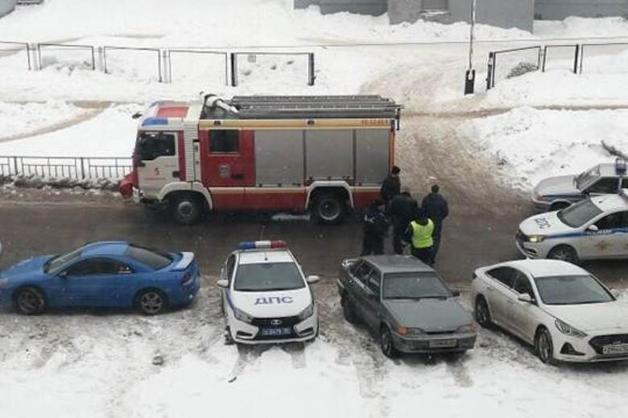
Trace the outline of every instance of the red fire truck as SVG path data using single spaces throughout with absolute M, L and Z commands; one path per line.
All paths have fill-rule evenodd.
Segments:
M 400 106 L 388 99 L 377 96 L 238 96 L 225 100 L 207 94 L 199 104 L 163 101 L 152 104 L 141 118 L 133 160 L 135 169 L 121 184 L 120 191 L 126 197 L 132 197 L 147 205 L 167 206 L 178 223 L 189 224 L 196 222 L 204 211 L 271 211 L 310 212 L 315 219 L 323 223 L 339 223 L 348 210 L 362 208 L 378 197 L 381 184 L 393 163 L 395 131 L 399 129 Z

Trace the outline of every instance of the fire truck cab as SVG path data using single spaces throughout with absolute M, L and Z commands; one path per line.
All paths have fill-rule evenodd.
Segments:
M 379 96 L 237 96 L 225 101 L 213 95 L 206 95 L 201 103 L 157 102 L 151 105 L 140 120 L 133 160 L 134 171 L 121 183 L 120 190 L 125 197 L 134 196 L 139 202 L 151 206 L 167 206 L 178 223 L 193 224 L 207 211 L 271 211 L 310 212 L 315 219 L 323 223 L 339 223 L 348 210 L 363 208 L 379 196 L 380 185 L 393 163 L 395 131 L 399 129 L 400 105 Z

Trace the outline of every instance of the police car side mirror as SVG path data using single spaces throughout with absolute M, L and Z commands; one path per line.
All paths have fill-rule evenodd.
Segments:
M 590 225 L 587 229 L 588 231 L 593 232 L 598 232 L 599 230 L 599 228 L 595 225 Z
M 306 280 L 308 284 L 314 284 L 319 282 L 320 281 L 320 277 L 315 275 L 311 275 L 307 277 Z
M 225 288 L 225 289 L 229 287 L 229 283 L 228 280 L 224 279 L 221 279 L 216 282 L 217 286 L 221 288 Z

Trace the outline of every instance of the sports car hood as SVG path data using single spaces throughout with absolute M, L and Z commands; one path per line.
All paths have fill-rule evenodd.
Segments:
M 526 235 L 554 235 L 564 233 L 576 232 L 577 230 L 561 222 L 557 214 L 559 212 L 549 212 L 533 216 L 525 220 L 520 224 L 519 229 Z
M 440 299 L 400 300 L 384 300 L 383 304 L 401 325 L 411 328 L 419 328 L 426 332 L 455 331 L 459 326 L 467 325 L 472 322 L 470 315 L 454 300 L 450 298 L 446 300 Z
M 231 300 L 235 307 L 256 318 L 268 318 L 294 316 L 299 314 L 312 303 L 312 296 L 309 289 L 305 287 L 301 289 L 269 292 L 245 292 L 231 291 L 230 296 Z
M 575 187 L 575 176 L 570 175 L 568 176 L 558 176 L 545 179 L 538 183 L 534 190 L 535 195 L 542 197 L 552 197 L 556 198 L 561 197 L 572 197 L 581 195 L 581 192 Z
M 544 309 L 557 318 L 578 329 L 585 332 L 601 331 L 612 333 L 628 333 L 628 303 L 616 301 L 612 302 L 591 304 L 569 305 L 545 305 Z
M 0 272 L 0 277 L 5 278 L 9 280 L 18 276 L 31 274 L 34 273 L 40 274 L 42 271 L 42 265 L 53 256 L 38 256 L 23 260 L 7 269 Z

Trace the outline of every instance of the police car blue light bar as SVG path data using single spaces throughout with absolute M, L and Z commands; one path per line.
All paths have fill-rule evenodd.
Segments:
M 615 166 L 616 174 L 622 176 L 626 175 L 627 169 L 627 165 L 626 160 L 619 158 L 617 158 L 615 162 Z
M 238 245 L 238 249 L 242 250 L 259 249 L 268 249 L 283 248 L 287 248 L 286 242 L 282 240 L 274 240 L 272 241 L 269 240 L 265 241 L 248 241 L 242 242 Z

